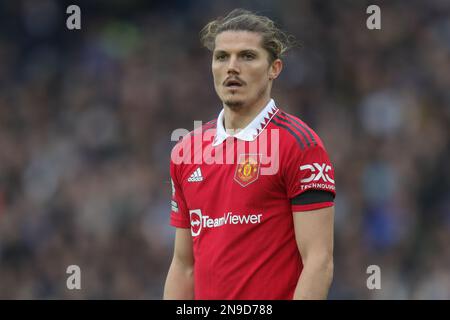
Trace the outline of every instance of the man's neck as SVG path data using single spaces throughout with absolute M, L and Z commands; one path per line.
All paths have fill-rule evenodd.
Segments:
M 270 100 L 270 97 L 260 101 L 250 106 L 246 106 L 237 110 L 233 110 L 225 105 L 224 110 L 224 128 L 227 130 L 232 130 L 236 132 L 236 133 L 243 129 L 263 110 Z

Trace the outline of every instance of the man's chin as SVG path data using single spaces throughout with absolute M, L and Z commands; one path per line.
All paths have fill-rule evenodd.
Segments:
M 226 99 L 225 101 L 224 99 L 224 104 L 232 110 L 235 111 L 240 110 L 244 105 L 244 101 L 240 100 L 232 99 Z

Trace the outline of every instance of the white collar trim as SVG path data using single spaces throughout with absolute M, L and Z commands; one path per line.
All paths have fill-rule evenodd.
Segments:
M 247 141 L 251 141 L 255 140 L 258 136 L 265 128 L 273 117 L 279 110 L 275 105 L 274 99 L 271 99 L 262 111 L 243 129 L 237 133 L 234 137 L 241 140 Z M 213 145 L 214 147 L 219 145 L 229 137 L 234 136 L 227 133 L 223 125 L 224 109 L 222 109 L 219 115 L 217 120 L 216 135 L 214 139 Z

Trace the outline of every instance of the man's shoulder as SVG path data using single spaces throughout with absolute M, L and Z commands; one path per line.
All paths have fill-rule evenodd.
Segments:
M 276 128 L 280 130 L 280 140 L 289 145 L 296 146 L 302 150 L 306 150 L 314 147 L 319 146 L 323 147 L 323 143 L 317 133 L 305 122 L 301 118 L 291 114 L 280 109 L 275 115 L 272 120 L 274 126 L 271 128 Z
M 180 137 L 175 146 L 179 144 L 189 143 L 193 141 L 190 141 L 195 137 L 203 136 L 207 132 L 211 132 L 216 129 L 217 118 L 207 122 L 198 127 L 193 130 L 189 131 L 188 133 L 183 136 Z

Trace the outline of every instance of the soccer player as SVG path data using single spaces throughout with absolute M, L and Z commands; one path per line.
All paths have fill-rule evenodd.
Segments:
M 333 169 L 323 143 L 317 134 L 300 119 L 281 110 L 271 97 L 272 84 L 281 72 L 283 64 L 280 58 L 289 45 L 288 37 L 268 18 L 237 8 L 223 18 L 212 21 L 201 32 L 202 43 L 212 51 L 212 70 L 215 89 L 224 107 L 217 118 L 185 136 L 173 149 L 170 169 L 172 184 L 172 198 L 171 225 L 176 227 L 174 253 L 164 288 L 164 299 L 326 299 L 333 275 L 333 232 L 335 187 Z

